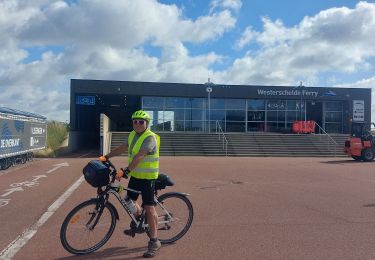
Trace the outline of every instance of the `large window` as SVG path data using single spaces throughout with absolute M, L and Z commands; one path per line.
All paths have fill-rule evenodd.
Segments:
M 296 100 L 278 100 L 274 99 L 270 100 L 254 99 L 228 99 L 210 98 L 210 110 L 208 107 L 208 98 L 156 97 L 143 97 L 142 102 L 143 109 L 149 112 L 152 118 L 150 126 L 151 130 L 162 131 L 198 131 L 207 132 L 209 128 L 213 133 L 216 129 L 218 121 L 223 130 L 227 132 L 261 132 L 265 131 L 272 132 L 289 132 L 294 121 L 305 120 L 306 114 L 306 101 Z M 325 128 L 327 132 L 336 133 L 341 133 L 343 125 L 343 104 L 339 101 L 330 101 L 324 103 L 323 115 Z
M 340 101 L 328 101 L 330 102 L 325 102 L 324 116 L 325 122 L 325 131 L 328 133 L 342 133 L 343 131 L 343 103 Z
M 246 100 L 242 99 L 218 99 L 214 98 L 210 99 L 210 109 L 208 109 L 208 98 L 190 98 L 168 97 L 143 97 L 143 109 L 149 112 L 152 118 L 150 126 L 151 130 L 164 131 L 208 131 L 208 127 L 210 126 L 212 132 L 216 130 L 216 122 L 218 121 L 224 131 L 233 132 L 246 132 Z M 208 123 L 208 119 L 210 119 L 210 124 Z
M 265 120 L 266 110 L 265 106 L 266 104 L 265 100 L 264 100 L 251 99 L 247 100 L 247 122 L 248 120 L 247 127 L 247 131 L 250 132 L 263 132 L 265 128 Z

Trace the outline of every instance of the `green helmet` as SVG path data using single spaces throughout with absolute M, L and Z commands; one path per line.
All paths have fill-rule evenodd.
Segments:
M 142 119 L 147 121 L 148 122 L 149 122 L 151 118 L 149 114 L 146 112 L 142 110 L 139 110 L 135 112 L 132 115 L 132 119 Z

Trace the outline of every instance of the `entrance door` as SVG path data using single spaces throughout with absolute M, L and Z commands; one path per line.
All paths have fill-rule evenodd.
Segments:
M 318 125 L 322 127 L 323 119 L 322 121 L 323 115 L 323 103 L 321 102 L 311 101 L 307 101 L 306 111 L 306 120 L 314 120 Z M 315 130 L 318 131 L 317 127 Z

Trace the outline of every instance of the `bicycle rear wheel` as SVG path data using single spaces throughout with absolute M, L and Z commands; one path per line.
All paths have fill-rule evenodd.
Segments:
M 167 193 L 160 196 L 158 200 L 162 205 L 166 209 L 164 210 L 160 205 L 156 205 L 156 209 L 158 216 L 158 238 L 162 244 L 167 244 L 172 243 L 178 240 L 186 234 L 190 227 L 192 223 L 193 219 L 193 208 L 191 203 L 187 197 L 179 193 Z
M 60 239 L 63 246 L 67 251 L 73 254 L 87 254 L 95 251 L 104 245 L 110 238 L 116 226 L 116 216 L 114 208 L 110 202 L 102 206 L 98 199 L 93 199 L 82 203 L 77 206 L 68 214 L 63 223 L 60 232 Z

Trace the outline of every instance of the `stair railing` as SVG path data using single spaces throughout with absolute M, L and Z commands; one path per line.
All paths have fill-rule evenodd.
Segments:
M 323 137 L 324 136 L 328 137 L 328 143 L 327 141 L 328 145 L 326 146 L 328 146 L 328 150 L 331 151 L 331 143 L 333 144 L 334 148 L 334 157 L 336 157 L 336 149 L 338 144 L 337 143 L 321 126 L 317 123 L 315 124 L 317 125 L 319 130 L 319 134 L 323 133 Z
M 216 121 L 216 134 L 218 134 L 219 140 L 222 140 L 222 149 L 225 150 L 225 154 L 227 157 L 227 152 L 228 142 L 223 130 L 222 129 L 222 128 L 219 121 L 217 119 Z

